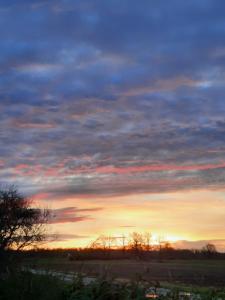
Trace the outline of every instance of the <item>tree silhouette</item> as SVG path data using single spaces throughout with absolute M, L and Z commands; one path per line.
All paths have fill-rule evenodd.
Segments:
M 30 246 L 45 239 L 45 225 L 47 222 L 49 214 L 47 210 L 43 210 L 31 207 L 31 201 L 19 193 L 16 188 L 12 187 L 0 190 L 0 257 L 6 250 L 13 249 L 19 250 L 26 247 Z
M 136 258 L 140 258 L 141 251 L 143 250 L 144 243 L 144 239 L 142 234 L 140 233 L 134 232 L 130 235 L 130 239 L 129 244 L 130 248 L 134 251 Z
M 217 254 L 217 250 L 214 244 L 209 243 L 205 245 L 202 249 L 202 253 L 206 256 L 210 258 L 211 257 L 213 257 Z

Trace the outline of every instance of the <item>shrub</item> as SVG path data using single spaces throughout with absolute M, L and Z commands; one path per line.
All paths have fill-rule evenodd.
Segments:
M 0 300 L 15 300 L 13 299 L 20 300 L 63 300 L 63 295 L 64 285 L 61 281 L 54 277 L 49 275 L 44 276 L 42 275 L 34 275 L 28 272 L 23 272 L 19 273 L 14 273 L 4 279 L 0 280 Z

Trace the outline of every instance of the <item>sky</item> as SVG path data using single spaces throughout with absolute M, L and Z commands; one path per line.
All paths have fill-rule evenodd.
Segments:
M 46 207 L 51 210 L 53 216 L 50 222 L 50 232 L 57 233 L 58 239 L 47 246 L 71 247 L 86 246 L 100 234 L 116 236 L 133 232 L 151 232 L 157 236 L 163 236 L 172 241 L 179 241 L 180 246 L 200 247 L 208 241 L 213 241 L 220 250 L 225 248 L 225 33 L 225 0 L 141 0 L 75 0 L 48 1 L 20 0 L 0 0 L 0 114 L 0 182 L 2 187 L 13 184 L 40 207 Z

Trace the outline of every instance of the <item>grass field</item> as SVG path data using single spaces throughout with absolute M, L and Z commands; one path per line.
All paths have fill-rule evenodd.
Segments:
M 53 258 L 51 259 L 28 260 L 27 264 L 33 268 L 37 268 L 54 271 L 81 273 L 90 276 L 98 277 L 99 276 L 105 276 L 109 278 L 117 278 L 135 280 L 139 280 L 156 283 L 157 282 L 172 283 L 170 284 L 183 283 L 188 285 L 205 286 L 216 286 L 225 287 L 225 260 L 173 260 L 157 262 L 159 261 L 112 260 L 102 260 L 80 261 L 70 261 L 66 259 L 57 259 Z

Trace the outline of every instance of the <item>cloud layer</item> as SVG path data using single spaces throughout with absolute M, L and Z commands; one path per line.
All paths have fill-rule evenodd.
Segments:
M 0 155 L 2 183 L 15 182 L 31 193 L 48 193 L 60 198 L 62 194 L 105 196 L 133 193 L 160 192 L 207 187 L 212 188 L 224 188 L 225 163 L 224 78 L 225 50 L 224 33 L 225 21 L 222 13 L 225 7 L 224 1 L 184 2 L 173 0 L 173 5 L 164 1 L 143 1 L 141 5 L 133 1 L 120 3 L 116 1 L 81 1 L 9 1 L 2 1 L 0 6 L 1 22 L 0 37 L 4 42 L 0 50 L 1 58 L 0 62 L 1 78 L 0 83 L 1 109 L 0 132 L 1 144 Z M 57 186 L 57 195 L 51 191 Z
M 103 1 L 77 0 L 57 1 L 14 0 L 0 2 L 0 35 L 2 43 L 0 47 L 0 180 L 2 185 L 14 183 L 28 195 L 54 203 L 76 198 L 91 199 L 120 196 L 199 190 L 225 190 L 225 85 L 225 23 L 224 14 L 225 4 L 224 0 L 186 1 L 143 0 L 141 4 L 133 0 L 115 0 Z M 52 222 L 62 223 L 83 221 L 89 218 L 89 211 L 81 213 L 72 203 L 70 207 L 55 210 L 55 218 Z

